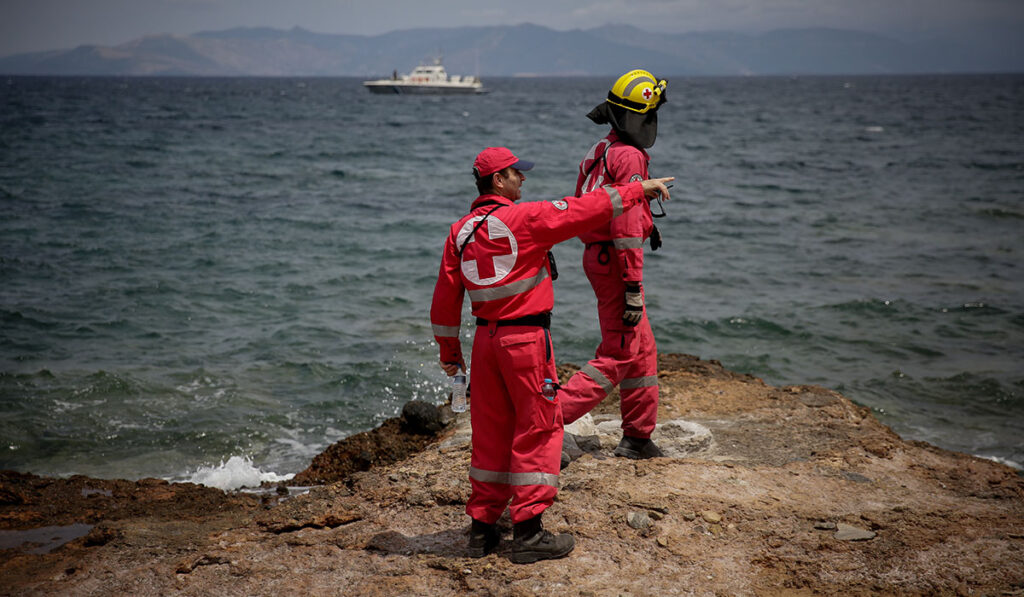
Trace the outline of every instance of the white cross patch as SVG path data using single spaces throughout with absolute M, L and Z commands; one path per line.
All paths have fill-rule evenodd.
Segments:
M 466 242 L 469 235 L 484 216 L 478 216 L 471 218 L 464 223 L 456 238 L 457 246 L 465 244 L 461 265 L 462 274 L 472 283 L 479 286 L 491 285 L 505 278 L 514 268 L 518 254 L 518 243 L 508 226 L 492 214 L 475 234 Z M 482 249 L 477 238 L 486 233 L 489 242 L 485 243 L 486 247 Z

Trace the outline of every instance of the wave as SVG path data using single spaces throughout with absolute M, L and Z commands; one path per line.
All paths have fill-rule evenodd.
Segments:
M 253 488 L 258 487 L 265 482 L 275 483 L 292 479 L 294 474 L 280 475 L 276 473 L 264 471 L 254 465 L 250 457 L 231 456 L 226 462 L 222 460 L 218 466 L 200 466 L 195 471 L 190 473 L 183 479 L 167 479 L 171 481 L 185 481 L 228 491 L 232 491 L 244 488 Z
M 979 210 L 978 213 L 985 216 L 989 216 L 997 218 L 1016 219 L 1024 219 L 1024 213 L 1007 209 L 999 208 L 988 208 Z

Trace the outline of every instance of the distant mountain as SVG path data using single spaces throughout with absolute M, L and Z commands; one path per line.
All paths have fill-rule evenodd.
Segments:
M 650 33 L 630 26 L 608 26 L 587 30 L 558 31 L 530 24 L 510 26 L 413 29 L 372 36 L 320 34 L 303 29 L 242 28 L 204 32 L 188 36 L 157 35 L 144 37 L 114 47 L 92 46 L 0 57 L 0 74 L 93 75 L 292 76 L 384 76 L 396 69 L 402 73 L 442 52 L 447 70 L 454 74 L 479 74 L 483 76 L 611 76 L 639 66 L 663 75 L 885 74 L 889 73 L 1024 72 L 1024 42 L 1015 35 L 908 43 L 872 33 L 824 28 L 778 30 L 756 35 L 726 32 L 667 34 Z

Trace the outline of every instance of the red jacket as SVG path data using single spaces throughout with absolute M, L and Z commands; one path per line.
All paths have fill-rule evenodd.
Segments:
M 600 188 L 577 198 L 569 197 L 559 200 L 519 203 L 497 195 L 482 195 L 473 202 L 471 212 L 452 225 L 445 244 L 430 311 L 432 327 L 444 362 L 461 362 L 462 356 L 459 334 L 464 293 L 468 291 L 474 316 L 490 320 L 507 320 L 551 311 L 553 307 L 553 291 L 547 254 L 553 245 L 584 233 L 639 204 L 646 205 L 641 184 L 633 183 Z M 490 214 L 471 237 L 470 234 L 486 213 Z
M 648 179 L 649 157 L 645 150 L 621 142 L 613 129 L 608 135 L 593 146 L 581 163 L 576 190 L 577 196 L 602 185 Z M 641 283 L 643 276 L 643 242 L 652 234 L 653 222 L 649 204 L 644 201 L 644 208 L 630 211 L 581 235 L 580 239 L 585 243 L 602 242 L 611 242 L 616 250 L 615 254 L 619 260 L 624 281 Z

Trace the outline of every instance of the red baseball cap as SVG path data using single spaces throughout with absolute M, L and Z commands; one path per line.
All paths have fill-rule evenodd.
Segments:
M 524 171 L 532 169 L 535 163 L 518 159 L 510 150 L 504 147 L 488 147 L 479 153 L 474 162 L 474 173 L 479 177 L 485 177 L 508 167 L 512 167 Z

